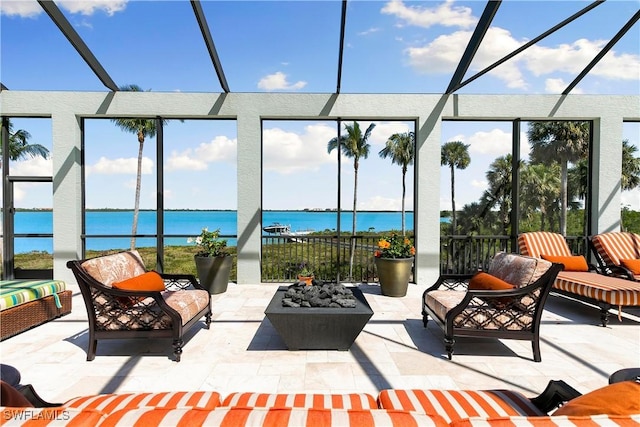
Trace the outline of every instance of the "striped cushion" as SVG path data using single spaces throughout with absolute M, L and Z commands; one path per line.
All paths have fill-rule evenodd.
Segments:
M 195 392 L 171 392 L 149 393 L 107 394 L 89 396 L 84 396 L 72 399 L 63 404 L 65 407 L 82 409 L 93 409 L 102 411 L 108 413 L 118 410 L 145 407 L 186 408 L 195 408 L 212 409 L 220 405 L 220 393 L 211 391 L 199 391 Z
M 339 426 L 370 427 L 391 426 L 414 427 L 447 427 L 447 423 L 440 417 L 408 412 L 381 410 L 361 410 L 294 408 L 237 408 L 217 408 L 211 411 L 198 409 L 184 409 L 144 408 L 117 411 L 109 415 L 107 419 L 102 423 L 100 427 L 137 426 L 153 427 L 158 426 L 186 426 L 190 427 L 205 426 L 234 427 L 282 427 L 293 426 L 297 427 L 306 426 L 310 427 Z
M 533 405 L 530 400 L 518 392 L 505 390 L 471 391 L 441 390 L 402 390 L 389 389 L 379 392 L 378 401 L 381 408 L 389 409 L 415 411 L 429 415 L 440 415 L 448 422 L 474 416 L 490 417 L 511 416 L 533 416 L 546 415 Z
M 4 280 L 0 282 L 0 311 L 51 295 L 54 295 L 55 301 L 58 308 L 62 307 L 56 294 L 63 291 L 67 288 L 64 281 L 56 280 Z
M 626 232 L 611 232 L 597 235 L 592 238 L 592 242 L 596 250 L 606 264 L 619 266 L 622 259 L 640 259 L 640 235 Z
M 595 273 L 585 272 L 563 272 L 559 272 L 553 287 L 564 291 L 594 299 L 599 301 L 603 301 L 617 306 L 621 305 L 626 306 L 640 306 L 640 282 L 636 282 L 619 278 L 606 276 Z
M 571 256 L 572 254 L 564 238 L 561 234 L 548 232 L 531 232 L 521 234 L 518 238 L 519 249 L 521 254 L 537 258 L 541 258 L 541 255 L 566 256 Z
M 22 408 L 0 407 L 0 425 L 5 426 L 24 426 L 32 427 L 57 426 L 78 427 L 95 426 L 100 425 L 101 421 L 106 419 L 106 415 L 100 411 L 92 410 L 81 410 L 70 408 L 61 407 L 41 408 Z
M 252 407 L 299 408 L 332 409 L 377 409 L 378 406 L 375 398 L 369 394 L 365 393 L 339 394 L 313 394 L 309 393 L 293 394 L 282 394 L 252 393 L 248 392 L 246 393 L 232 393 L 225 398 L 221 406 L 230 407 Z
M 596 427 L 600 426 L 605 427 L 638 427 L 640 424 L 640 415 L 622 416 L 595 415 L 586 417 L 566 417 L 562 416 L 554 417 L 522 417 L 500 418 L 485 418 L 475 417 L 456 421 L 450 424 L 451 427 L 511 427 L 515 426 L 540 427 L 572 427 L 581 426 Z

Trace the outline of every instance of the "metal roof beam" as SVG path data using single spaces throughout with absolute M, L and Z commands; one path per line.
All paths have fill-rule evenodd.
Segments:
M 336 94 L 339 94 L 341 90 L 341 82 L 342 70 L 344 47 L 345 30 L 346 22 L 347 0 L 343 0 L 342 3 L 341 21 L 340 30 L 339 53 L 338 64 L 337 85 L 336 90 Z
M 230 91 L 217 51 L 206 20 L 201 4 L 199 0 L 191 0 L 191 4 L 199 26 L 208 51 L 219 80 L 221 86 L 225 93 L 229 93 Z
M 571 91 L 608 52 L 640 18 L 640 9 L 629 20 L 596 56 L 562 93 L 562 95 L 568 95 Z
M 9 90 L 4 84 L 0 82 L 0 91 Z
M 465 51 L 461 59 L 449 85 L 445 93 L 450 94 L 457 90 L 475 55 L 500 5 L 502 0 L 489 0 L 477 25 L 472 35 Z
M 594 2 L 548 30 L 494 63 L 484 69 L 468 79 L 461 83 L 456 88 L 456 90 L 464 86 L 485 74 L 538 42 L 579 17 L 605 2 L 605 0 L 598 0 Z
M 38 2 L 51 19 L 77 51 L 104 85 L 112 91 L 119 91 L 118 87 L 82 39 L 56 5 L 53 0 L 38 0 Z

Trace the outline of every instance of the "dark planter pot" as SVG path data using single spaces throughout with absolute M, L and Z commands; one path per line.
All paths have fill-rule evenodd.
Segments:
M 411 274 L 414 258 L 379 258 L 375 257 L 375 262 L 382 294 L 386 296 L 398 297 L 402 297 L 406 295 Z
M 203 287 L 208 290 L 210 294 L 219 294 L 226 291 L 229 282 L 230 272 L 232 265 L 232 256 L 214 257 L 209 257 L 195 256 L 195 262 L 199 280 Z

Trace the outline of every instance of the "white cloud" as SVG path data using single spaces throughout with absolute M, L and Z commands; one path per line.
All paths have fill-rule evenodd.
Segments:
M 317 170 L 324 164 L 336 162 L 336 153 L 327 153 L 327 142 L 337 136 L 335 127 L 324 124 L 307 125 L 301 134 L 276 128 L 265 129 L 263 133 L 263 160 L 264 170 L 284 174 L 288 174 L 310 170 Z
M 137 174 L 137 158 L 125 158 L 109 159 L 105 157 L 101 157 L 94 165 L 88 165 L 86 168 L 86 174 L 103 174 L 107 175 L 120 174 Z M 142 174 L 151 174 L 153 171 L 153 161 L 147 157 L 143 157 L 142 162 Z
M 512 138 L 510 132 L 506 132 L 500 129 L 494 129 L 488 132 L 479 131 L 470 136 L 467 143 L 470 144 L 469 151 L 470 155 L 477 154 L 488 154 L 498 156 L 500 156 L 511 152 L 511 142 Z
M 219 135 L 207 143 L 202 143 L 194 149 L 190 148 L 179 153 L 175 151 L 171 153 L 165 168 L 166 171 L 187 170 L 203 170 L 207 169 L 209 163 L 220 161 L 227 161 L 231 162 L 235 161 L 237 152 L 237 140 L 229 138 L 223 135 Z
M 383 146 L 391 135 L 410 131 L 409 126 L 406 122 L 373 122 L 377 125 L 372 131 L 368 142 L 372 145 L 378 145 Z M 369 123 L 360 122 L 360 125 L 363 133 L 369 125 Z M 378 150 L 382 148 L 381 146 Z
M 385 197 L 381 196 L 374 196 L 365 201 L 358 202 L 358 210 L 368 210 L 372 211 L 389 210 L 400 211 L 402 206 L 402 200 L 400 197 L 396 198 Z M 405 208 L 408 209 L 413 205 L 413 200 L 410 196 L 405 199 Z
M 36 157 L 10 163 L 10 171 L 11 175 L 20 176 L 51 176 L 53 172 L 52 162 L 51 158 L 47 159 L 40 157 Z
M 427 28 L 436 25 L 451 26 L 463 28 L 470 28 L 477 22 L 477 18 L 474 17 L 470 8 L 462 6 L 453 6 L 453 0 L 448 0 L 444 3 L 432 8 L 416 6 L 406 6 L 402 0 L 391 0 L 382 8 L 381 13 L 395 16 L 403 21 L 407 24 Z
M 568 84 L 561 78 L 549 78 L 545 80 L 545 91 L 548 93 L 559 94 L 563 92 L 567 88 Z M 581 89 L 575 88 L 570 91 L 574 94 L 580 94 L 584 92 Z
M 408 55 L 410 65 L 419 73 L 434 74 L 451 73 L 455 71 L 472 34 L 472 31 L 457 31 L 450 34 L 440 36 L 424 46 L 407 48 L 404 52 Z M 476 72 L 490 65 L 502 57 L 519 47 L 520 43 L 513 38 L 509 31 L 496 27 L 492 27 L 488 31 L 474 58 L 470 68 Z M 512 59 L 494 69 L 490 73 L 506 82 L 509 87 L 526 87 L 522 74 L 517 66 L 517 62 Z
M 488 188 L 488 182 L 484 180 L 480 180 L 474 179 L 472 180 L 471 181 L 471 186 L 478 189 L 483 191 Z
M 59 0 L 55 2 L 59 7 L 65 9 L 71 13 L 77 13 L 88 16 L 93 14 L 97 11 L 103 11 L 110 16 L 125 9 L 128 0 L 68 0 Z M 0 4 L 0 13 L 9 16 L 17 16 L 26 18 L 38 16 L 43 10 L 36 0 L 3 0 Z
M 584 68 L 600 51 L 607 41 L 580 39 L 572 43 L 555 45 L 551 47 L 534 45 L 492 70 L 489 74 L 504 81 L 508 88 L 528 89 L 528 84 L 523 73 L 531 73 L 536 77 L 561 73 L 565 73 L 574 76 L 581 72 Z M 472 31 L 457 31 L 436 38 L 423 46 L 415 46 L 404 49 L 410 64 L 418 73 L 431 74 L 449 74 L 455 70 L 471 36 Z M 498 27 L 490 27 L 470 66 L 470 72 L 478 72 L 521 46 L 526 41 L 514 38 L 509 31 Z M 619 54 L 612 50 L 591 70 L 590 75 L 610 79 L 639 80 L 640 55 L 625 53 Z M 548 92 L 559 79 L 555 76 L 552 81 L 546 83 Z
M 36 0 L 3 0 L 0 4 L 0 14 L 8 16 L 17 16 L 25 18 L 29 18 L 34 17 L 38 15 L 43 12 L 43 10 Z
M 128 0 L 93 0 L 89 1 L 85 0 L 58 0 L 57 2 L 62 7 L 72 13 L 79 13 L 83 15 L 91 15 L 100 10 L 105 12 L 110 16 L 125 9 Z
M 287 75 L 281 72 L 276 72 L 276 73 L 268 75 L 260 79 L 258 83 L 258 88 L 269 91 L 278 90 L 298 90 L 303 88 L 307 85 L 307 81 L 299 81 L 293 84 L 287 81 Z
M 373 27 L 364 31 L 358 32 L 357 35 L 362 36 L 366 36 L 373 33 L 381 31 L 379 30 L 381 29 L 377 27 Z

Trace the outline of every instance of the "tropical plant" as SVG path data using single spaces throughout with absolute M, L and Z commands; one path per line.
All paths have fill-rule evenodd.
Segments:
M 28 131 L 21 129 L 14 131 L 13 128 L 13 124 L 7 117 L 3 124 L 6 126 L 9 137 L 8 138 L 8 147 L 9 159 L 14 161 L 17 160 L 24 159 L 29 156 L 33 158 L 39 156 L 47 160 L 49 156 L 49 150 L 41 144 L 30 144 L 29 141 L 31 135 Z M 2 158 L 4 145 L 2 139 L 2 133 L 0 133 L 0 159 Z
M 135 249 L 135 246 L 140 205 L 140 199 L 144 142 L 147 137 L 154 138 L 157 132 L 156 120 L 152 119 L 129 118 L 127 119 L 113 119 L 112 121 L 120 128 L 124 131 L 136 134 L 139 145 L 138 151 L 136 181 L 134 207 L 132 229 L 132 234 L 130 246 L 131 250 Z M 140 87 L 134 84 L 119 87 L 121 91 L 138 92 L 143 91 Z M 162 120 L 163 126 L 168 121 Z
M 371 123 L 367 129 L 363 134 L 357 121 L 354 121 L 352 125 L 345 124 L 346 135 L 342 135 L 331 139 L 328 143 L 327 149 L 329 154 L 335 149 L 341 150 L 342 154 L 349 158 L 353 158 L 354 178 L 353 206 L 352 227 L 352 236 L 355 237 L 356 233 L 357 194 L 358 174 L 360 158 L 366 159 L 369 155 L 370 145 L 368 141 L 375 124 Z M 355 238 L 351 238 L 350 257 L 349 278 L 351 278 L 353 273 L 353 266 L 355 250 Z
M 395 133 L 386 141 L 384 148 L 378 153 L 381 158 L 391 158 L 392 163 L 402 166 L 402 200 L 401 204 L 402 214 L 402 235 L 405 235 L 405 213 L 406 175 L 409 166 L 413 164 L 415 155 L 415 132 Z
M 469 145 L 459 141 L 451 141 L 442 145 L 441 150 L 441 166 L 449 166 L 450 172 L 452 215 L 452 234 L 455 235 L 457 226 L 456 219 L 455 196 L 455 169 L 465 169 L 470 163 L 470 157 L 468 151 Z
M 629 143 L 626 139 L 622 141 L 622 166 L 621 189 L 624 191 L 632 190 L 640 186 L 640 157 L 635 157 L 634 153 L 638 152 L 638 147 Z
M 522 169 L 521 178 L 522 205 L 524 208 L 522 212 L 523 216 L 532 217 L 533 212 L 540 211 L 540 226 L 539 230 L 552 230 L 551 225 L 553 221 L 552 216 L 557 209 L 559 198 L 560 179 L 559 178 L 559 165 L 555 164 L 551 166 L 540 164 L 528 165 Z M 547 221 L 550 226 L 546 227 Z
M 557 161 L 560 165 L 560 234 L 566 235 L 567 227 L 566 223 L 568 204 L 568 164 L 576 162 L 588 154 L 589 138 L 589 127 L 588 122 L 556 121 L 548 121 L 546 122 L 534 122 L 529 125 L 528 138 L 531 145 L 531 154 L 532 164 L 540 163 L 549 164 Z
M 304 277 L 310 277 L 314 276 L 314 270 L 312 266 L 308 263 L 306 262 L 302 262 L 299 267 L 298 275 Z
M 415 248 L 409 238 L 395 233 L 380 238 L 377 245 L 379 249 L 374 252 L 374 256 L 378 258 L 409 258 L 415 256 Z
M 210 232 L 206 227 L 201 230 L 200 235 L 194 238 L 188 238 L 188 243 L 195 243 L 200 249 L 196 256 L 207 257 L 216 257 L 229 256 L 227 248 L 227 239 L 220 239 L 220 228 Z

